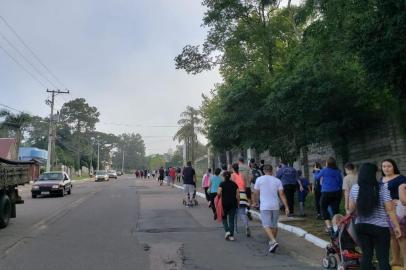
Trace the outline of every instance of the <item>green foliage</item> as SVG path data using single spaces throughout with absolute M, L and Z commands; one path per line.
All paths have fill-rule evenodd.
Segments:
M 129 171 L 138 168 L 138 169 L 145 168 L 147 164 L 145 157 L 145 145 L 143 140 L 140 134 L 130 133 L 132 134 L 122 134 L 116 137 L 117 139 L 116 148 L 117 146 L 118 151 L 113 154 L 112 163 L 113 161 L 113 167 L 118 169 L 122 169 L 122 164 L 123 152 L 124 150 L 124 170 Z
M 202 24 L 210 29 L 202 48 L 190 46 L 176 58 L 176 66 L 194 74 L 219 64 L 223 82 L 215 87 L 210 96 L 204 96 L 201 108 L 204 130 L 214 148 L 218 150 L 253 147 L 259 150 L 270 149 L 273 154 L 290 161 L 295 160 L 301 148 L 312 143 L 331 141 L 343 158 L 346 158 L 348 138 L 365 131 L 373 125 L 394 116 L 406 122 L 405 106 L 406 94 L 405 72 L 406 46 L 406 2 L 394 0 L 332 1 L 323 0 L 319 1 L 309 0 L 299 6 L 278 7 L 277 1 L 204 0 L 202 4 L 207 7 Z

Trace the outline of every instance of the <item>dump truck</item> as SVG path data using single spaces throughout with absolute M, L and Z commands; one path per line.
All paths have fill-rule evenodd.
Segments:
M 20 204 L 24 203 L 18 193 L 18 186 L 26 184 L 33 180 L 39 172 L 39 167 L 38 163 L 34 160 L 30 161 L 16 161 L 0 158 L 0 229 L 5 227 L 9 224 L 10 218 L 16 218 L 16 204 Z

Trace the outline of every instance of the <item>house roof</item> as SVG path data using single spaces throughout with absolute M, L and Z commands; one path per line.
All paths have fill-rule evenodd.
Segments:
M 13 138 L 0 138 L 0 157 L 5 158 L 7 158 L 8 154 L 10 151 L 11 146 L 16 143 L 16 140 Z

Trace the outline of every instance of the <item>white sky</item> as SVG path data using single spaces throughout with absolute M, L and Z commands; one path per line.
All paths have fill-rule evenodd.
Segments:
M 52 78 L 22 45 L 5 24 L 0 19 L 0 45 L 37 78 L 43 83 L 37 82 L 19 66 L 0 48 L 0 103 L 37 115 L 44 116 L 49 115 L 49 107 L 43 102 L 47 97 L 46 88 L 70 89 L 71 94 L 58 96 L 56 102 L 58 109 L 66 101 L 79 97 L 85 98 L 90 105 L 97 107 L 101 114 L 97 127 L 99 131 L 117 134 L 128 132 L 141 133 L 146 144 L 147 154 L 165 152 L 170 148 L 175 148 L 176 143 L 172 139 L 177 127 L 155 127 L 159 126 L 175 126 L 180 114 L 187 105 L 199 106 L 201 101 L 201 93 L 207 93 L 220 78 L 217 71 L 207 72 L 194 76 L 175 69 L 174 58 L 186 44 L 201 44 L 206 35 L 206 29 L 200 27 L 204 9 L 198 0 L 75 0 L 65 1 L 43 0 L 0 0 L 0 13 L 47 66 L 59 79 L 61 83 Z M 17 48 L 40 71 L 40 75 L 21 57 L 13 47 Z M 3 36 L 10 40 L 11 46 Z

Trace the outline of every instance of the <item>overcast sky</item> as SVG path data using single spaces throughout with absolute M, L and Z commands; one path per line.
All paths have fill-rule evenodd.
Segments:
M 97 127 L 99 131 L 117 134 L 132 132 L 141 134 L 146 144 L 147 154 L 165 152 L 177 144 L 172 139 L 177 127 L 156 127 L 160 126 L 175 126 L 181 112 L 189 105 L 197 107 L 201 101 L 201 93 L 208 93 L 215 83 L 221 81 L 217 71 L 208 72 L 198 75 L 189 75 L 181 70 L 176 70 L 173 59 L 186 44 L 201 44 L 205 37 L 207 29 L 201 27 L 204 10 L 200 0 L 74 0 L 65 1 L 45 0 L 0 0 L 0 15 L 7 21 L 59 80 L 55 80 L 35 59 L 0 18 L 0 103 L 40 116 L 48 116 L 50 109 L 44 102 L 47 98 L 46 88 L 53 89 L 57 88 L 70 90 L 71 94 L 58 96 L 55 104 L 58 110 L 65 101 L 80 97 L 85 98 L 90 105 L 97 107 L 101 114 Z M 18 49 L 40 71 L 41 75 L 22 58 L 14 48 Z M 22 65 L 24 69 L 12 60 L 3 49 Z M 35 79 L 24 70 L 25 69 L 34 75 Z

